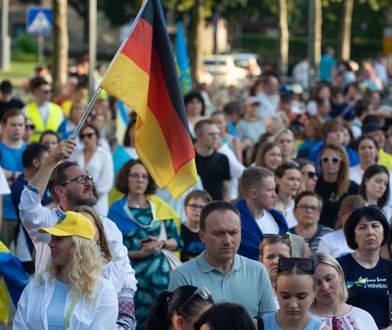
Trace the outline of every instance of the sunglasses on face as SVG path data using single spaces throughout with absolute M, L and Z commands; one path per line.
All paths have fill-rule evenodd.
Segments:
M 281 272 L 290 270 L 294 268 L 294 267 L 298 267 L 299 269 L 305 273 L 313 275 L 315 272 L 315 267 L 313 259 L 303 258 L 290 258 L 280 257 L 278 263 L 278 273 Z
M 306 174 L 309 179 L 316 179 L 318 178 L 318 174 L 315 172 L 307 172 Z
M 335 157 L 322 157 L 321 160 L 323 163 L 332 163 L 336 164 L 340 162 L 341 160 L 341 158 Z
M 33 124 L 26 124 L 25 127 L 25 129 L 30 130 L 35 130 L 35 125 Z
M 90 139 L 91 138 L 96 134 L 94 133 L 87 133 L 85 134 L 80 134 L 80 138 L 82 139 L 86 138 Z
M 179 308 L 177 312 L 178 316 L 182 314 L 185 307 L 197 297 L 198 297 L 202 300 L 205 301 L 209 300 L 211 298 L 211 294 L 209 290 L 206 288 L 197 288 L 194 292 Z

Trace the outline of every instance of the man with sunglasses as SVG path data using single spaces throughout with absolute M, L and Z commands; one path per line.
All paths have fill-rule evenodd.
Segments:
M 237 254 L 241 238 L 241 223 L 238 210 L 228 202 L 216 201 L 208 204 L 203 208 L 200 217 L 200 230 L 199 235 L 201 240 L 205 245 L 205 251 L 195 258 L 176 269 L 172 274 L 169 288 L 170 292 L 183 285 L 193 285 L 197 287 L 205 287 L 211 292 L 214 302 L 225 301 L 238 303 L 244 306 L 251 317 L 261 316 L 266 313 L 275 311 L 276 307 L 273 297 L 271 284 L 267 271 L 259 262 L 251 260 Z
M 97 201 L 93 179 L 76 162 L 64 161 L 69 158 L 77 145 L 73 139 L 60 142 L 30 181 L 22 193 L 19 208 L 22 222 L 34 244 L 36 250 L 35 261 L 36 274 L 44 270 L 50 255 L 49 243 L 50 237 L 37 231 L 43 227 L 53 226 L 61 214 L 66 211 L 72 210 L 77 206 L 83 205 L 94 206 Z M 113 283 L 117 291 L 123 293 L 123 285 L 129 290 L 126 294 L 136 291 L 136 279 L 128 257 L 127 249 L 122 242 L 122 235 L 113 221 L 101 215 L 102 222 L 112 257 L 111 262 L 105 266 L 105 277 Z M 58 204 L 57 208 L 49 209 L 41 205 L 41 197 L 48 185 L 53 198 Z M 121 321 L 126 323 L 131 321 L 120 317 Z
M 47 130 L 57 131 L 64 118 L 63 111 L 60 106 L 50 101 L 52 96 L 52 90 L 50 84 L 43 78 L 39 77 L 31 80 L 31 87 L 34 98 L 34 101 L 26 105 L 23 110 L 26 116 L 32 120 L 36 129 L 32 140 L 37 142 L 41 133 Z

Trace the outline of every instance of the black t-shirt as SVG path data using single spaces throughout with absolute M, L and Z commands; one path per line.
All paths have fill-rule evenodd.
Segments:
M 323 199 L 323 206 L 321 214 L 319 223 L 334 229 L 341 202 L 346 196 L 350 195 L 354 195 L 358 193 L 359 186 L 354 182 L 350 181 L 350 184 L 347 192 L 343 196 L 339 198 L 335 196 L 335 194 L 338 188 L 338 183 L 329 183 L 325 181 L 322 176 L 318 179 L 315 190 Z
M 229 161 L 226 155 L 215 152 L 211 155 L 206 157 L 198 155 L 197 151 L 195 159 L 198 175 L 201 177 L 204 189 L 209 193 L 214 200 L 222 200 L 223 196 L 222 191 L 223 181 L 230 180 L 230 176 Z
M 4 102 L 0 101 L 0 121 L 7 110 L 14 108 L 21 109 L 24 107 L 24 103 L 17 99 L 13 98 L 8 102 Z
M 371 269 L 367 269 L 363 267 L 355 260 L 351 254 L 349 254 L 336 259 L 342 266 L 349 295 L 347 303 L 362 309 L 370 313 L 379 328 L 386 328 L 389 324 L 388 320 L 389 302 L 387 288 L 387 282 L 382 265 L 380 260 L 375 267 Z M 392 261 L 388 260 L 389 266 L 392 267 Z
M 181 237 L 183 241 L 184 247 L 183 245 L 183 249 L 181 252 L 181 261 L 184 262 L 188 261 L 198 256 L 201 252 L 205 250 L 205 246 L 204 245 L 200 240 L 198 233 L 196 233 L 187 228 L 185 224 L 181 224 Z

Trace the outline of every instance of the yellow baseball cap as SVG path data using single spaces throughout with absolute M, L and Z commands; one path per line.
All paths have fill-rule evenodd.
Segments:
M 56 223 L 53 227 L 42 228 L 38 231 L 47 233 L 56 236 L 66 237 L 69 236 L 77 236 L 91 240 L 93 240 L 95 236 L 95 229 L 92 223 L 89 218 L 80 213 L 68 211 L 61 215 Z

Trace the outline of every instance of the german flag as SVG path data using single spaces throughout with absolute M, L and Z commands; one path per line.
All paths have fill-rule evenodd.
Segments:
M 135 131 L 135 148 L 141 160 L 157 184 L 161 188 L 166 187 L 176 199 L 197 181 L 197 173 L 194 159 L 195 155 L 191 140 L 182 96 L 180 90 L 176 69 L 164 20 L 161 5 L 157 0 L 146 0 L 135 22 L 134 27 L 129 36 L 117 53 L 100 85 L 104 89 L 114 96 L 122 101 L 137 113 L 137 121 Z

